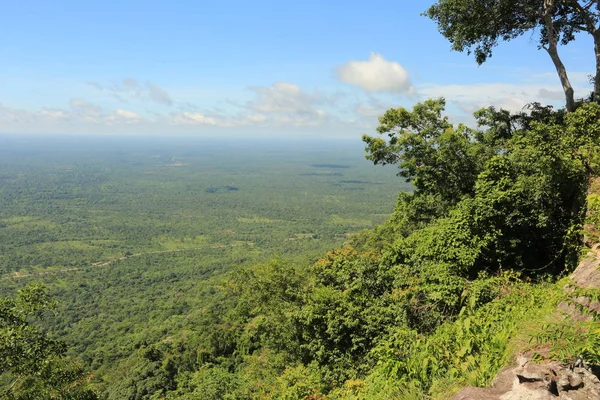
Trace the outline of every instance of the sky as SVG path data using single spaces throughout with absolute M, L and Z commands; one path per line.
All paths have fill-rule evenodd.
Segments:
M 378 116 L 391 107 L 408 107 L 428 98 L 446 97 L 448 114 L 454 122 L 472 123 L 472 111 L 490 105 L 518 111 L 531 100 L 561 106 L 564 102 L 559 81 L 548 54 L 537 49 L 535 32 L 513 41 L 499 44 L 490 60 L 478 67 L 471 55 L 451 51 L 449 42 L 438 32 L 435 23 L 421 15 L 435 0 L 390 1 L 316 0 L 193 0 L 94 0 L 0 0 L 0 133 L 143 135 L 307 135 L 351 137 L 375 131 Z M 591 89 L 588 77 L 594 69 L 593 47 L 588 37 L 583 36 L 560 50 L 578 97 L 585 97 Z

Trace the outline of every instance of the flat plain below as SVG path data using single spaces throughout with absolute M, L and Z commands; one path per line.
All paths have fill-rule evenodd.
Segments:
M 6 296 L 28 283 L 45 283 L 58 303 L 57 314 L 46 319 L 48 331 L 66 341 L 72 355 L 87 362 L 94 370 L 105 368 L 129 354 L 141 342 L 152 342 L 184 333 L 193 328 L 195 318 L 209 308 L 219 308 L 224 300 L 217 288 L 235 268 L 280 258 L 304 265 L 348 240 L 350 235 L 383 222 L 392 210 L 399 190 L 410 190 L 393 168 L 374 166 L 365 159 L 360 139 L 253 139 L 102 137 L 0 136 L 0 292 Z

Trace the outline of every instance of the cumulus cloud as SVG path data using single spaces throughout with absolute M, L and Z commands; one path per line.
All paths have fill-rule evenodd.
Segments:
M 141 116 L 136 113 L 132 111 L 121 109 L 117 109 L 114 113 L 106 117 L 106 121 L 110 123 L 112 122 L 132 124 L 130 123 L 138 123 L 142 120 Z
M 126 119 L 132 120 L 133 119 L 138 120 L 142 118 L 136 113 L 128 110 L 119 109 L 115 111 L 115 115 L 116 115 L 121 118 Z
M 173 113 L 171 117 L 171 123 L 174 125 L 183 125 L 212 126 L 224 128 L 229 128 L 257 126 L 264 127 L 280 127 L 284 126 L 303 127 L 312 127 L 320 125 L 330 117 L 323 110 L 317 109 L 310 114 L 286 113 L 274 113 L 266 114 L 255 112 L 246 113 L 244 112 L 232 115 L 228 115 L 216 113 L 206 114 L 199 112 L 187 112 Z
M 68 112 L 60 110 L 46 110 L 45 115 L 72 121 L 97 124 L 104 124 L 123 123 L 130 124 L 142 122 L 143 118 L 137 113 L 133 111 L 122 109 L 112 110 L 106 110 L 99 106 L 82 99 L 77 98 L 70 100 L 69 105 L 72 111 Z
M 298 115 L 279 115 L 272 117 L 269 121 L 272 125 L 278 127 L 282 126 L 305 127 L 315 127 L 320 126 L 327 120 L 326 115 L 323 110 L 317 110 L 316 116 Z
M 217 121 L 215 118 L 209 117 L 201 113 L 195 112 L 184 112 L 182 113 L 177 113 L 172 115 L 171 122 L 176 125 L 217 125 Z
M 260 124 L 265 122 L 268 120 L 267 116 L 266 116 L 262 114 L 245 114 L 247 115 L 243 115 L 238 119 L 237 124 L 240 125 L 247 125 Z
M 297 85 L 287 82 L 276 82 L 270 86 L 252 87 L 251 89 L 256 95 L 255 99 L 245 104 L 246 114 L 233 118 L 228 121 L 232 126 L 249 125 L 292 126 L 296 127 L 307 126 L 318 126 L 329 120 L 330 116 L 321 106 L 333 104 L 333 100 L 324 94 L 316 91 L 311 93 L 304 90 Z
M 247 105 L 249 109 L 268 114 L 314 114 L 316 110 L 313 106 L 324 100 L 317 94 L 309 94 L 304 91 L 298 86 L 294 84 L 286 82 L 275 82 L 272 86 L 266 87 L 252 87 L 251 90 L 255 92 L 257 97 Z
M 198 112 L 183 112 L 172 114 L 171 123 L 177 125 L 206 125 L 222 127 L 258 126 L 263 125 L 271 120 L 268 116 L 258 113 L 243 113 L 235 115 L 226 115 L 213 113 L 209 115 Z
M 360 61 L 352 60 L 337 69 L 337 77 L 341 81 L 360 88 L 367 92 L 375 92 L 402 93 L 409 94 L 414 91 L 409 75 L 405 68 L 397 62 L 387 60 L 379 54 L 371 53 L 368 61 Z

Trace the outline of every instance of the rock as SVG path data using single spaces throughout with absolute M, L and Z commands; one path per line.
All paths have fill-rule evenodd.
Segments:
M 584 288 L 586 287 L 600 289 L 600 259 L 596 254 L 598 251 L 595 246 L 593 253 L 583 259 L 573 273 L 571 277 L 577 286 Z
M 592 248 L 593 252 L 583 259 L 571 276 L 576 287 L 583 288 L 587 288 L 600 289 L 600 259 L 597 254 L 600 251 L 597 244 Z M 582 296 L 578 296 L 569 302 L 563 302 L 558 305 L 559 309 L 568 314 L 576 321 L 580 321 L 591 320 L 593 314 L 600 315 L 600 302 Z M 582 309 L 585 310 L 582 314 Z M 572 292 L 573 288 L 569 290 Z
M 539 364 L 532 362 L 530 358 L 522 355 L 514 366 L 507 368 L 500 372 L 492 384 L 490 388 L 480 388 L 468 387 L 464 388 L 452 396 L 450 400 L 549 400 L 553 399 L 576 400 L 600 400 L 600 380 L 592 372 L 585 368 L 576 368 L 572 369 L 567 365 L 556 362 L 548 362 Z

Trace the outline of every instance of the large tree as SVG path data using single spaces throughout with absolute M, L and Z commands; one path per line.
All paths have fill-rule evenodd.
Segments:
M 575 33 L 585 32 L 593 36 L 596 66 L 593 97 L 596 101 L 600 100 L 600 0 L 440 0 L 424 13 L 437 23 L 440 31 L 451 43 L 454 50 L 474 53 L 477 62 L 482 65 L 492 54 L 492 49 L 501 41 L 509 41 L 526 33 L 537 31 L 539 48 L 545 50 L 549 55 L 557 71 L 566 99 L 566 107 L 569 112 L 575 109 L 574 91 L 569 79 L 567 71 L 559 55 L 559 44 L 566 45 L 575 39 Z

